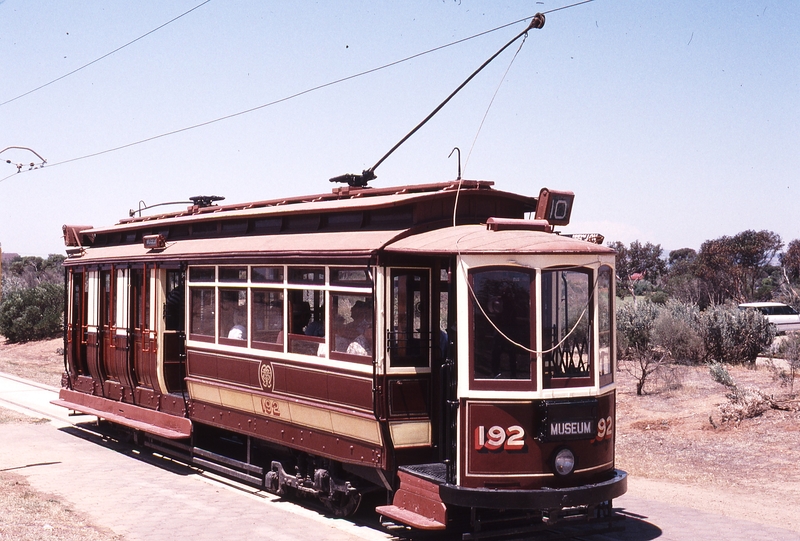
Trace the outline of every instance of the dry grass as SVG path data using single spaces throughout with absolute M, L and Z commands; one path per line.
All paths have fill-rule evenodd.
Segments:
M 47 419 L 29 417 L 25 415 L 17 413 L 13 411 L 2 408 L 0 408 L 0 425 L 11 423 L 20 423 L 41 424 L 49 422 Z
M 714 381 L 707 367 L 681 367 L 682 386 L 672 386 L 641 397 L 635 396 L 635 381 L 620 371 L 617 419 L 617 465 L 634 476 L 673 481 L 717 489 L 737 488 L 749 493 L 767 495 L 788 501 L 800 502 L 800 444 L 800 405 L 767 367 L 762 365 L 754 369 L 741 366 L 727 366 L 730 376 L 743 388 L 758 389 L 757 393 L 783 405 L 786 409 L 768 409 L 753 417 L 724 422 L 732 408 L 728 388 Z
M 58 541 L 121 541 L 123 538 L 101 530 L 91 524 L 83 517 L 57 498 L 32 490 L 23 476 L 10 472 L 0 472 L 0 507 L 3 511 L 0 515 L 0 540 L 27 541 L 53 540 Z
M 56 387 L 61 387 L 61 377 L 64 372 L 63 349 L 63 342 L 62 338 L 19 344 L 10 344 L 0 335 L 0 371 Z

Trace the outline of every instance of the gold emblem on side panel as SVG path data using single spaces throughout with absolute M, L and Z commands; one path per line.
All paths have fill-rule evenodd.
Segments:
M 259 377 L 261 385 L 264 390 L 271 391 L 273 387 L 274 383 L 274 374 L 273 369 L 270 363 L 262 363 L 259 369 Z

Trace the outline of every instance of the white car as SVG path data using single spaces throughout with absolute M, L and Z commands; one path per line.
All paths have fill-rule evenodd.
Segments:
M 759 311 L 767 318 L 769 322 L 774 324 L 779 334 L 789 331 L 796 331 L 800 330 L 800 314 L 792 307 L 782 303 L 772 302 L 754 302 L 752 303 L 744 303 L 739 305 L 739 309 L 754 309 Z

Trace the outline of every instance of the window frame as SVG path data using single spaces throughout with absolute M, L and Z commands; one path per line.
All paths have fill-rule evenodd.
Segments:
M 615 328 L 616 330 L 615 309 L 615 273 L 613 268 L 607 264 L 603 264 L 595 271 L 597 274 L 594 290 L 598 292 L 597 296 L 597 337 L 598 341 L 596 350 L 597 352 L 595 361 L 597 364 L 597 371 L 599 379 L 599 385 L 601 388 L 614 383 L 615 379 L 616 357 Z M 603 328 L 600 319 L 602 316 L 600 303 L 601 299 L 600 291 L 601 275 L 605 271 L 607 271 L 608 277 L 608 346 L 607 344 L 609 369 L 607 373 L 603 373 L 603 366 L 601 360 Z
M 588 376 L 557 376 L 549 375 L 545 368 L 545 354 L 541 353 L 542 388 L 548 390 L 582 387 L 593 387 L 596 381 L 597 369 L 596 351 L 597 347 L 596 338 L 596 297 L 594 293 L 596 289 L 598 269 L 587 266 L 558 265 L 540 269 L 541 299 L 540 298 L 542 320 L 538 330 L 540 337 L 541 349 L 545 350 L 545 329 L 541 326 L 545 324 L 544 309 L 544 274 L 550 272 L 573 272 L 586 275 L 587 279 L 587 296 L 588 350 Z
M 373 335 L 372 354 L 368 356 L 331 351 L 331 325 L 330 316 L 331 298 L 336 295 L 349 295 L 369 298 L 373 304 L 372 316 L 373 334 L 376 327 L 374 300 L 375 289 L 372 271 L 368 267 L 360 266 L 308 264 L 304 265 L 294 265 L 259 263 L 253 264 L 217 264 L 200 263 L 188 266 L 186 276 L 188 307 L 186 318 L 189 329 L 188 340 L 206 344 L 214 344 L 241 351 L 282 353 L 297 359 L 324 361 L 341 361 L 351 363 L 372 365 L 376 356 L 377 341 Z M 268 342 L 254 339 L 254 325 L 256 317 L 255 295 L 259 292 L 273 292 L 279 295 L 281 303 L 281 328 L 278 336 L 281 342 Z M 322 319 L 324 334 L 320 336 L 294 333 L 289 332 L 291 296 L 297 296 L 300 292 L 313 292 L 318 301 L 317 311 Z M 222 293 L 230 290 L 245 291 L 248 336 L 244 340 L 228 338 L 220 328 Z M 193 313 L 193 292 L 198 290 L 209 290 L 213 292 L 214 336 L 191 332 Z M 362 271 L 362 276 L 353 280 L 340 279 L 331 281 L 331 274 L 344 270 Z M 292 351 L 292 342 L 312 344 L 317 349 L 317 355 Z M 247 279 L 225 280 L 226 273 L 220 269 L 246 269 Z M 261 274 L 273 276 L 266 279 L 254 275 L 254 269 L 274 269 Z M 306 279 L 298 279 L 303 273 L 314 274 Z
M 530 375 L 529 379 L 475 379 L 475 372 L 475 304 L 477 300 L 474 291 L 474 277 L 476 273 L 500 271 L 512 271 L 527 275 L 530 279 L 529 284 L 530 297 L 529 302 L 529 340 L 528 349 L 536 352 L 538 340 L 537 309 L 538 302 L 537 287 L 539 280 L 537 274 L 537 269 L 513 265 L 487 265 L 485 266 L 470 267 L 467 271 L 468 307 L 468 380 L 470 389 L 478 391 L 537 391 L 539 387 L 538 382 L 538 355 L 529 351 Z

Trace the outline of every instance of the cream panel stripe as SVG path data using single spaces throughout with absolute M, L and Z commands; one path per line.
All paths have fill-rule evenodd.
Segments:
M 407 422 L 390 422 L 390 431 L 393 443 L 395 448 L 401 448 L 431 445 L 431 423 L 428 421 L 409 421 Z
M 269 398 L 272 412 L 277 404 L 278 415 L 271 415 L 264 413 L 261 403 L 261 397 L 251 393 L 190 381 L 188 383 L 190 395 L 193 399 L 251 414 L 273 417 L 293 424 L 359 440 L 364 440 L 378 445 L 382 444 L 379 423 L 375 420 L 358 417 L 328 410 L 324 408 Z

